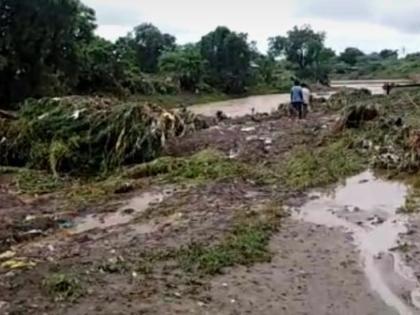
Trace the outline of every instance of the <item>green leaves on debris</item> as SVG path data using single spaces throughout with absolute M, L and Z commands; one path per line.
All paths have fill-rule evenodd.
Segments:
M 189 128 L 194 129 L 194 117 L 186 112 L 169 112 L 156 105 L 143 103 L 122 103 L 109 99 L 86 97 L 67 97 L 61 98 L 34 100 L 27 101 L 20 113 L 18 120 L 4 121 L 0 124 L 0 164 L 50 170 L 56 176 L 60 173 L 82 173 L 97 174 L 111 171 L 125 164 L 138 163 L 152 160 L 158 156 L 166 140 L 170 137 L 179 136 L 187 132 Z

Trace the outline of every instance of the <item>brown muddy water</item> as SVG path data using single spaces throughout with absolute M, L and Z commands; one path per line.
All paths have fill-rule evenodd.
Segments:
M 280 104 L 284 104 L 290 102 L 290 96 L 287 92 L 282 94 L 276 94 L 256 96 L 204 104 L 200 104 L 189 107 L 190 110 L 197 114 L 208 116 L 215 116 L 218 111 L 223 111 L 228 116 L 233 118 L 255 113 L 270 113 L 276 110 Z M 367 88 L 374 94 L 384 94 L 384 90 L 382 88 L 385 82 L 390 82 L 403 84 L 410 82 L 405 80 L 369 80 L 359 81 L 332 81 L 332 87 L 336 88 L 345 87 L 361 89 L 362 88 Z M 321 97 L 328 98 L 335 92 L 331 91 L 332 92 L 314 93 L 314 97 Z
M 69 234 L 78 234 L 90 231 L 96 229 L 104 229 L 115 226 L 126 224 L 133 220 L 134 216 L 140 214 L 152 205 L 162 202 L 165 196 L 164 193 L 157 193 L 146 192 L 131 199 L 128 203 L 121 207 L 116 212 L 109 214 L 110 213 L 100 214 L 92 214 L 76 220 L 75 227 L 69 230 Z M 140 229 L 143 233 L 147 233 L 153 230 L 153 226 L 145 226 Z M 168 191 L 166 194 L 171 194 Z
M 394 249 L 400 245 L 399 240 L 400 234 L 407 233 L 408 217 L 397 213 L 398 209 L 404 205 L 408 187 L 401 183 L 383 180 L 374 176 L 372 172 L 368 171 L 349 179 L 342 185 L 327 193 L 313 192 L 310 197 L 312 199 L 296 212 L 296 219 L 326 227 L 343 229 L 346 233 L 347 239 L 354 243 L 358 248 L 363 268 L 373 290 L 377 292 L 384 302 L 398 311 L 401 315 L 420 314 L 420 287 L 412 269 L 405 264 L 399 252 Z

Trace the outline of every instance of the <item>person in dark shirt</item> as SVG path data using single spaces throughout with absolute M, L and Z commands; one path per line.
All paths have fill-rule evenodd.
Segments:
M 304 104 L 303 90 L 301 86 L 299 81 L 295 80 L 294 85 L 291 90 L 291 103 L 294 110 L 297 114 L 300 120 L 303 118 L 303 102 Z

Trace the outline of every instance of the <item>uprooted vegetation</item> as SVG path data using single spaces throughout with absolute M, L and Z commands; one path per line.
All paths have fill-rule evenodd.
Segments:
M 179 183 L 188 181 L 199 182 L 224 179 L 241 178 L 254 181 L 259 184 L 263 184 L 275 179 L 275 175 L 267 169 L 261 168 L 256 168 L 244 163 L 228 158 L 223 153 L 213 150 L 203 150 L 189 157 L 175 158 L 177 157 L 165 157 L 159 158 L 151 162 L 139 165 L 132 168 L 128 169 L 125 175 L 126 177 L 135 179 L 160 175 L 161 180 L 168 182 L 177 182 Z
M 145 162 L 158 156 L 167 138 L 174 136 L 180 136 L 195 128 L 197 121 L 196 117 L 187 112 L 182 111 L 178 112 L 164 110 L 160 107 L 152 104 L 132 103 L 119 103 L 111 100 L 98 98 L 68 97 L 69 98 L 43 99 L 36 101 L 27 101 L 20 112 L 18 120 L 3 121 L 0 126 L 0 164 L 14 166 L 26 166 L 30 168 L 50 170 L 55 176 L 62 172 L 75 174 L 86 173 L 99 173 L 109 172 L 125 164 Z
M 355 148 L 363 151 L 369 157 L 374 168 L 383 169 L 397 173 L 401 172 L 412 173 L 417 173 L 420 168 L 420 136 L 418 118 L 420 114 L 420 93 L 416 92 L 403 92 L 401 93 L 396 93 L 388 97 L 382 96 L 375 96 L 368 98 L 361 97 L 343 109 L 341 118 L 337 124 L 336 131 L 347 129 L 351 129 L 355 130 L 358 140 L 358 144 Z
M 338 106 L 332 101 L 322 104 L 306 123 L 290 122 L 285 117 L 267 116 L 266 120 L 257 121 L 250 119 L 246 122 L 256 128 L 251 132 L 242 132 L 242 124 L 238 128 L 241 144 L 237 148 L 244 154 L 259 154 L 257 159 L 244 159 L 228 154 L 229 150 L 217 151 L 208 138 L 208 145 L 189 151 L 195 154 L 179 156 L 159 156 L 159 151 L 151 161 L 140 160 L 132 165 L 123 163 L 105 173 L 100 168 L 86 173 L 96 175 L 79 177 L 77 173 L 67 173 L 64 159 L 55 177 L 48 162 L 43 170 L 7 167 L 0 168 L 0 176 L 12 173 L 19 192 L 34 193 L 55 192 L 60 200 L 46 216 L 50 220 L 48 229 L 37 227 L 48 236 L 63 228 L 61 223 L 79 224 L 80 215 L 97 216 L 99 220 L 112 217 L 119 201 L 139 197 L 139 192 L 171 189 L 171 194 L 161 202 L 152 205 L 142 213 L 127 208 L 128 223 L 86 231 L 78 236 L 67 236 L 50 248 L 41 248 L 35 254 L 33 273 L 42 273 L 42 281 L 32 283 L 30 289 L 22 288 L 18 293 L 38 290 L 44 301 L 58 301 L 63 306 L 91 303 L 90 296 L 97 297 L 96 290 L 105 285 L 116 285 L 121 292 L 118 302 L 132 296 L 133 286 L 145 305 L 166 296 L 187 297 L 201 295 L 213 276 L 227 272 L 233 267 L 269 262 L 273 256 L 269 246 L 272 236 L 288 224 L 282 217 L 286 214 L 282 206 L 305 201 L 304 191 L 335 183 L 368 167 L 387 168 L 376 162 L 384 147 L 397 146 L 405 154 L 413 154 L 412 145 L 416 128 L 417 102 L 420 97 L 413 93 L 394 95 L 389 98 L 363 95 L 342 108 L 341 128 L 333 128 Z M 17 219 L 14 228 L 25 233 L 34 229 L 33 216 L 37 216 L 39 210 L 30 208 L 33 212 L 26 222 L 26 213 Z M 246 138 L 251 135 L 257 137 L 271 138 L 270 148 L 250 145 Z M 43 259 L 50 254 L 61 273 L 46 274 Z M 403 211 L 412 212 L 417 210 L 418 196 L 413 192 Z M 201 141 L 204 136 L 211 137 L 213 130 L 202 130 L 198 138 L 194 132 L 187 137 L 189 141 Z M 238 122 L 226 120 L 214 129 L 222 132 Z M 364 114 L 364 109 L 373 105 L 378 110 L 374 118 Z M 4 242 L 5 251 L 11 243 L 21 245 L 21 239 L 17 238 L 12 242 Z M 396 171 L 404 168 L 391 164 L 388 169 Z M 72 252 L 75 256 L 64 259 L 60 256 Z M 284 128 L 280 134 L 277 126 Z
M 336 182 L 361 170 L 365 167 L 365 160 L 363 156 L 353 150 L 354 142 L 353 134 L 350 133 L 338 139 L 331 139 L 327 145 L 317 149 L 314 151 L 301 148 L 291 153 L 290 157 L 287 161 L 283 170 L 284 174 L 284 178 L 287 186 L 293 189 L 304 189 L 322 186 Z

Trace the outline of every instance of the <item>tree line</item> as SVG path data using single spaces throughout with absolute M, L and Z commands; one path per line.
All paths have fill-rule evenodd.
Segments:
M 75 93 L 89 93 L 104 92 L 116 94 L 173 94 L 185 91 L 196 93 L 218 91 L 231 94 L 241 94 L 253 87 L 262 86 L 280 89 L 290 83 L 289 79 L 292 75 L 306 80 L 326 83 L 332 70 L 344 73 L 368 57 L 355 48 L 350 48 L 337 57 L 332 49 L 325 47 L 325 33 L 314 31 L 310 26 L 296 27 L 289 31 L 286 36 L 270 37 L 268 53 L 262 54 L 256 47 L 256 43 L 248 40 L 248 34 L 235 32 L 221 25 L 201 38 L 200 42 L 184 45 L 178 45 L 174 36 L 163 32 L 152 24 L 142 23 L 126 35 L 113 42 L 95 35 L 96 23 L 95 12 L 78 0 L 0 0 L 0 102 L 3 106 L 21 101 L 28 97 L 54 96 Z M 395 58 L 395 52 L 386 50 L 378 54 L 379 58 Z

